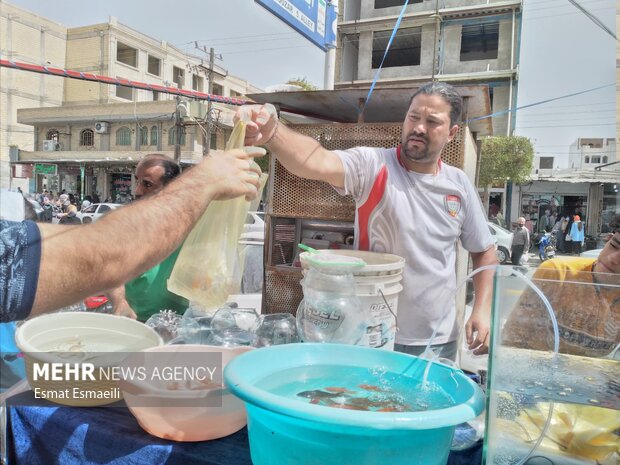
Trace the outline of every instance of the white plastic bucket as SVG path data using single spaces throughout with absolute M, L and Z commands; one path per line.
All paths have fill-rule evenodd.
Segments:
M 403 288 L 400 283 L 406 260 L 399 256 L 391 254 L 354 250 L 331 249 L 329 250 L 319 250 L 318 253 L 325 253 L 358 257 L 365 261 L 367 265 L 354 271 L 354 276 L 356 287 L 356 293 L 362 304 L 362 308 L 368 309 L 374 319 L 374 325 L 367 327 L 367 331 L 359 345 L 363 346 L 393 350 L 396 332 L 396 323 L 398 296 Z M 304 259 L 304 253 L 300 257 L 303 270 L 310 268 L 308 264 Z

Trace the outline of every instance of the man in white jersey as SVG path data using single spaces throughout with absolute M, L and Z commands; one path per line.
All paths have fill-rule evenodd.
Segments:
M 434 331 L 433 349 L 443 357 L 454 359 L 456 355 L 458 332 L 454 295 L 456 284 L 455 260 L 458 240 L 471 253 L 474 268 L 497 263 L 494 245 L 477 191 L 462 171 L 442 163 L 440 157 L 442 149 L 456 135 L 463 101 L 453 86 L 438 82 L 426 84 L 413 94 L 403 125 L 402 145 L 393 149 L 359 147 L 342 151 L 330 151 L 322 147 L 316 140 L 298 133 L 279 123 L 276 115 L 268 107 L 255 105 L 241 108 L 236 116 L 251 118 L 246 131 L 246 144 L 260 144 L 269 149 L 286 169 L 298 176 L 328 182 L 341 194 L 351 194 L 356 201 L 355 245 L 358 249 L 397 254 L 407 259 L 403 277 L 404 289 L 399 296 L 396 350 L 419 355 L 425 348 Z M 471 316 L 466 324 L 467 344 L 477 355 L 488 351 L 493 270 L 485 270 L 474 277 L 476 299 Z

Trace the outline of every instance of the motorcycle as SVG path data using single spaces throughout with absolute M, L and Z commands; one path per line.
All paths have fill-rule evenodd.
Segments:
M 541 261 L 543 261 L 554 258 L 556 253 L 556 245 L 557 241 L 555 232 L 551 233 L 547 232 L 538 237 L 536 245 L 538 246 L 538 255 Z

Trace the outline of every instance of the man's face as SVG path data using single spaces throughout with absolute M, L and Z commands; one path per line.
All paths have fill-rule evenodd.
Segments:
M 434 166 L 440 158 L 441 152 L 446 143 L 452 140 L 458 130 L 458 125 L 450 125 L 450 106 L 440 95 L 431 95 L 419 94 L 412 101 L 403 124 L 402 146 L 401 153 L 404 158 L 403 160 L 408 167 L 417 171 L 423 167 L 434 169 Z
M 134 194 L 138 199 L 144 196 L 147 196 L 156 193 L 164 187 L 163 177 L 165 172 L 164 167 L 160 165 L 146 167 L 143 165 L 138 165 L 136 172 L 136 186 Z
M 595 272 L 610 273 L 620 273 L 620 229 L 617 229 L 609 241 L 605 245 L 598 258 L 594 270 Z

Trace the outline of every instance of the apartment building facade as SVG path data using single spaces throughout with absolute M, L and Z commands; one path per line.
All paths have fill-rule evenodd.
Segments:
M 147 145 L 139 134 L 144 124 L 171 120 L 177 109 L 175 98 L 169 94 L 146 90 L 0 68 L 2 79 L 2 108 L 1 187 L 21 187 L 24 192 L 33 192 L 46 185 L 49 190 L 54 186 L 81 187 L 82 181 L 70 181 L 76 174 L 76 168 L 69 162 L 72 156 L 78 167 L 85 154 L 95 151 L 127 153 L 127 146 L 115 144 L 117 124 L 125 124 L 128 118 L 134 121 L 127 127 L 132 131 L 130 147 L 136 151 L 132 157 L 134 166 L 142 149 L 167 151 L 161 140 L 168 128 L 157 126 L 157 143 L 151 144 L 151 124 Z M 118 22 L 117 18 L 109 17 L 109 22 L 73 28 L 66 28 L 24 10 L 2 2 L 1 18 L 2 22 L 2 58 L 140 82 L 237 98 L 260 90 L 245 80 L 229 75 L 227 71 L 215 63 L 211 68 L 208 58 L 185 52 L 163 41 L 157 40 Z M 206 104 L 184 102 L 180 110 L 187 113 L 187 123 L 200 123 L 196 128 L 186 128 L 186 132 L 193 134 L 194 130 L 202 127 L 196 139 L 198 146 L 186 149 L 201 155 L 207 132 L 211 148 L 223 146 L 224 136 L 231 126 L 234 107 L 214 103 L 208 118 Z M 62 106 L 58 113 L 22 117 L 18 124 L 17 109 Z M 148 105 L 144 106 L 144 117 L 140 117 L 137 105 L 150 102 L 163 113 L 155 115 L 151 113 Z M 53 175 L 43 165 L 55 157 L 61 161 Z M 122 105 L 104 109 L 109 105 L 130 103 L 131 111 L 126 115 Z M 83 145 L 81 135 L 83 130 L 92 131 Z M 112 167 L 100 162 L 100 171 L 104 172 Z M 53 125 L 48 125 L 48 117 L 53 119 Z M 126 134 L 123 144 L 131 137 Z M 9 118 L 4 117 L 5 112 L 11 113 Z M 64 122 L 61 115 L 66 112 Z
M 457 85 L 472 84 L 486 84 L 489 88 L 489 95 L 493 116 L 492 121 L 493 133 L 497 135 L 510 135 L 514 126 L 514 117 L 507 109 L 514 107 L 516 100 L 521 10 L 521 0 L 496 1 L 466 0 L 410 0 L 384 61 L 384 52 L 402 8 L 402 0 L 341 0 L 336 63 L 335 88 L 370 87 L 382 62 L 376 87 L 414 87 L 431 80 L 447 81 Z
M 29 150 L 34 149 L 33 127 L 17 123 L 17 112 L 18 108 L 61 106 L 64 99 L 64 78 L 32 73 L 27 73 L 6 68 L 0 68 L 0 188 L 20 187 L 27 192 L 28 177 L 32 174 L 28 166 L 11 166 L 11 152 L 14 158 L 17 152 L 10 150 L 11 145 Z M 32 64 L 61 66 L 65 64 L 67 28 L 64 26 L 0 0 L 0 55 L 2 59 L 18 61 Z

